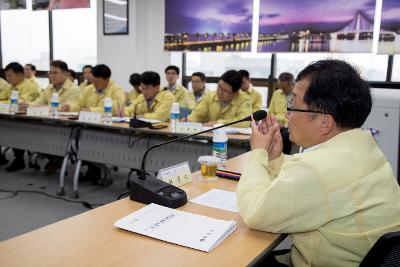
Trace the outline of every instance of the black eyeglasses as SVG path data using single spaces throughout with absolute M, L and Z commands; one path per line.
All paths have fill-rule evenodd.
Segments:
M 313 113 L 326 114 L 330 114 L 325 112 L 322 111 L 307 109 L 308 110 L 304 109 L 299 109 L 288 107 L 287 108 L 287 112 L 298 112 Z

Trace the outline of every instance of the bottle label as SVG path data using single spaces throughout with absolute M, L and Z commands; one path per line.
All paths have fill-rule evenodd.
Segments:
M 17 104 L 17 99 L 15 98 L 11 98 L 10 100 L 11 104 Z
M 111 107 L 106 106 L 105 105 L 104 110 L 105 113 L 112 112 L 112 107 L 110 106 Z
M 59 104 L 59 102 L 51 102 L 51 107 L 56 108 L 58 108 Z
M 179 119 L 180 115 L 179 113 L 170 113 L 170 119 Z
M 225 142 L 214 142 L 213 145 L 213 150 L 220 151 L 221 151 L 221 152 L 226 150 L 227 148 L 227 143 Z

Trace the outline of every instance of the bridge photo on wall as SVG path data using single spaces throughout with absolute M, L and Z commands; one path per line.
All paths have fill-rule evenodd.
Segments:
M 168 51 L 251 51 L 253 5 L 253 0 L 226 0 L 222 1 L 208 0 L 165 0 L 165 25 L 164 48 Z
M 383 0 L 381 20 L 379 41 L 378 52 L 388 54 L 400 54 L 400 0 Z
M 375 8 L 375 0 L 325 0 L 321 1 L 299 0 L 260 0 L 260 14 L 258 48 L 259 52 L 372 52 L 373 31 Z

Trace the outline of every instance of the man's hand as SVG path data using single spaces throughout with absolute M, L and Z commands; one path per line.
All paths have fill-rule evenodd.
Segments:
M 115 115 L 119 117 L 125 117 L 125 115 L 124 108 L 122 107 L 117 107 L 116 112 L 116 114 Z
M 69 104 L 64 104 L 60 107 L 60 111 L 63 112 L 69 112 L 71 109 Z
M 215 121 L 210 121 L 208 122 L 203 124 L 204 126 L 211 127 L 216 124 L 218 123 Z
M 280 156 L 282 152 L 283 147 L 282 138 L 280 132 L 280 127 L 275 117 L 268 114 L 268 116 L 257 125 L 253 120 L 251 125 L 252 129 L 251 144 L 252 149 L 260 148 L 264 148 L 268 152 L 268 156 L 269 160 L 273 160 Z

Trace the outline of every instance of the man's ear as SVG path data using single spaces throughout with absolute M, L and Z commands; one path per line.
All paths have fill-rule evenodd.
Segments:
M 325 135 L 331 133 L 333 131 L 335 127 L 335 123 L 334 119 L 331 115 L 327 114 L 328 115 L 324 115 L 321 122 L 321 133 Z

